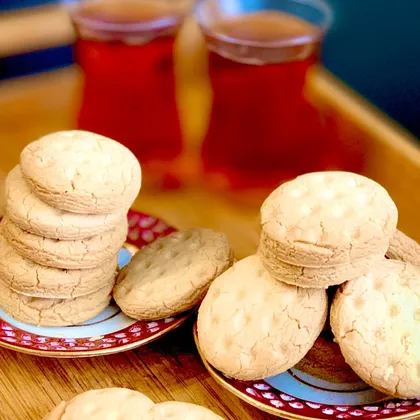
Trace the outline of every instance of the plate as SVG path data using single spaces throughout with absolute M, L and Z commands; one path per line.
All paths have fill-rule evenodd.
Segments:
M 378 420 L 387 419 L 399 420 L 416 419 L 420 418 L 420 399 L 410 400 L 392 399 L 375 390 L 360 380 L 345 363 L 337 345 L 333 342 L 329 332 L 324 332 L 303 361 L 294 368 L 282 374 L 264 380 L 252 381 L 241 381 L 226 377 L 210 365 L 204 358 L 198 342 L 197 329 L 195 324 L 194 329 L 194 339 L 201 358 L 204 365 L 210 374 L 221 386 L 247 403 L 261 410 L 285 419 L 299 420 L 352 419 L 366 420 L 374 419 Z
M 159 338 L 173 330 L 182 324 L 195 310 L 174 317 L 154 322 L 144 322 L 135 320 L 124 315 L 115 304 L 111 305 L 95 318 L 77 326 L 61 327 L 39 327 L 19 322 L 0 310 L 0 346 L 20 352 L 27 353 L 39 356 L 62 358 L 89 357 L 112 354 L 133 349 L 146 344 Z M 129 231 L 126 243 L 119 253 L 119 263 L 120 267 L 127 264 L 138 249 L 152 242 L 159 237 L 167 235 L 176 230 L 155 217 L 133 211 L 128 213 Z

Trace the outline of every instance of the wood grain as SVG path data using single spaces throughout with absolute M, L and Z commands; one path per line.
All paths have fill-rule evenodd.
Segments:
M 42 359 L 5 350 L 0 350 L 0 420 L 39 420 L 56 404 L 88 389 L 110 386 L 124 386 L 144 392 L 157 402 L 173 399 L 206 405 L 227 419 L 269 419 L 274 418 L 247 406 L 220 388 L 205 371 L 192 344 L 191 322 L 159 341 L 140 349 L 117 355 L 91 359 L 66 360 Z M 420 225 L 417 221 L 417 209 L 420 205 L 420 197 L 417 192 L 420 179 L 420 152 L 409 135 L 339 84 L 324 71 L 316 71 L 309 80 L 309 91 L 315 101 L 327 111 L 333 113 L 340 128 L 339 141 L 351 141 L 365 152 L 364 172 L 381 182 L 391 193 L 400 208 L 402 229 L 420 241 Z M 27 143 L 49 132 L 72 127 L 78 103 L 78 91 L 81 79 L 77 69 L 71 68 L 0 84 L 0 138 L 2 149 L 0 155 L 0 170 L 9 171 L 18 161 L 20 152 Z M 211 227 L 227 233 L 239 258 L 254 253 L 258 242 L 258 202 L 247 206 L 231 197 L 220 196 L 196 186 L 172 192 L 142 192 L 135 205 L 136 209 L 158 215 L 176 227 L 203 226 Z M 203 130 L 205 118 L 197 112 L 188 114 L 192 120 L 186 126 L 185 130 Z M 181 93 L 180 103 L 183 115 L 187 115 L 192 99 L 191 93 Z M 207 87 L 196 82 L 194 97 L 203 100 Z
M 0 379 L 0 419 L 5 420 L 40 420 L 56 404 L 86 390 L 117 386 L 132 388 L 144 393 L 157 402 L 172 400 L 190 402 L 206 406 L 228 419 L 267 419 L 274 418 L 249 407 L 221 389 L 209 376 L 200 362 L 192 341 L 192 325 L 190 321 L 175 332 L 157 342 L 139 349 L 116 355 L 89 359 L 42 359 L 5 350 L 0 351 L 0 365 L 2 372 Z

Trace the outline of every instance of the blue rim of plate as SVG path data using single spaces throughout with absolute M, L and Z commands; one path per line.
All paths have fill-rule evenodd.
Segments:
M 290 420 L 325 420 L 329 419 L 390 420 L 404 420 L 420 418 L 420 398 L 412 400 L 391 399 L 379 393 L 361 381 L 356 384 L 345 383 L 335 384 L 335 390 L 331 389 L 332 383 L 318 378 L 296 369 L 292 369 L 280 375 L 263 380 L 251 381 L 241 381 L 226 377 L 206 361 L 200 348 L 197 331 L 197 324 L 195 324 L 193 334 L 196 345 L 203 364 L 215 381 L 225 389 L 247 403 L 265 412 Z M 346 393 L 348 398 L 354 396 L 352 404 L 342 404 L 342 398 Z M 362 403 L 356 402 L 359 397 L 366 401 Z M 340 394 L 341 402 L 337 404 L 333 402 L 339 401 Z M 330 400 L 328 403 L 328 394 L 330 394 Z

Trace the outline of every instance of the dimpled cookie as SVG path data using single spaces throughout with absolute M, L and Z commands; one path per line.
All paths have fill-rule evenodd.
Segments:
M 98 214 L 106 214 L 127 211 L 139 193 L 141 181 L 141 171 L 139 163 L 135 157 L 127 148 L 115 141 L 99 135 L 83 131 L 62 131 L 47 135 L 36 141 L 29 144 L 22 152 L 20 161 L 21 169 L 33 191 L 41 200 L 53 207 L 75 213 Z
M 9 243 L 24 258 L 29 259 L 38 264 L 56 268 L 71 269 L 85 269 L 92 268 L 104 264 L 107 260 L 115 258 L 125 241 L 128 229 L 128 223 L 126 218 L 115 230 L 83 240 L 73 241 L 63 241 L 41 237 L 30 233 L 23 230 L 5 217 L 2 221 L 0 225 L 2 233 Z
M 407 263 L 399 261 L 386 260 L 371 269 L 368 274 L 342 286 L 335 296 L 331 310 L 330 320 L 333 333 L 348 364 L 364 381 L 373 387 L 389 395 L 402 398 L 415 398 L 420 397 L 420 269 Z
M 158 239 L 138 252 L 127 266 L 123 268 L 119 274 L 113 295 L 117 303 L 125 314 L 138 320 L 158 320 L 181 313 L 195 306 L 203 297 L 212 281 L 233 263 L 233 253 L 225 234 L 199 228 L 180 232 L 175 232 L 165 237 Z
M 70 240 L 78 240 L 90 237 L 109 231 L 113 229 L 122 222 L 126 215 L 121 213 L 108 214 L 104 215 L 85 215 L 73 213 L 57 209 L 50 206 L 42 201 L 34 194 L 33 194 L 29 185 L 25 180 L 18 164 L 9 174 L 6 181 L 6 188 L 7 202 L 6 213 L 10 220 L 24 230 L 37 235 L 55 239 Z
M 328 301 L 326 291 L 322 289 L 303 289 L 274 280 L 265 269 L 258 256 L 254 255 L 241 260 L 214 281 L 200 307 L 198 318 L 198 333 L 199 345 L 206 360 L 216 368 L 228 376 L 241 380 L 255 380 L 265 378 L 282 373 L 300 361 L 310 349 L 321 332 L 326 320 L 328 309 Z
M 100 313 L 109 305 L 111 298 L 110 294 L 115 280 L 115 274 L 108 280 L 108 284 L 99 290 L 88 295 L 71 299 L 47 299 L 30 297 L 18 294 L 5 286 L 0 281 L 0 307 L 12 317 L 16 320 L 26 323 L 41 326 L 66 326 L 79 324 L 93 318 Z
M 108 260 L 103 264 L 97 267 L 91 269 L 77 270 L 65 270 L 42 266 L 20 256 L 2 235 L 0 235 L 0 281 L 5 285 L 17 293 L 33 297 L 66 299 L 73 298 L 89 294 L 101 288 L 108 283 L 108 279 L 117 271 L 118 261 L 117 256 Z
M 357 259 L 380 253 L 385 254 L 396 228 L 398 216 L 397 208 L 385 189 L 372 180 L 356 174 L 344 172 L 319 172 L 306 174 L 282 185 L 269 196 L 263 204 L 261 210 L 261 218 L 262 230 L 261 241 L 266 249 L 270 249 L 278 259 L 289 264 L 312 267 L 333 266 L 353 262 Z M 264 262 L 266 254 L 260 253 Z
M 194 404 L 182 402 L 166 402 L 157 404 L 149 410 L 149 417 L 145 416 L 145 420 L 151 420 L 223 420 L 223 418 L 217 415 L 212 411 L 207 408 Z
M 420 245 L 415 241 L 403 233 L 397 229 L 392 239 L 388 250 L 386 256 L 391 259 L 403 261 L 419 267 L 420 267 Z
M 44 420 L 102 420 L 109 419 L 136 420 L 143 419 L 149 410 L 153 408 L 154 404 L 148 397 L 139 392 L 123 388 L 107 388 L 105 389 L 88 391 L 80 394 L 68 402 L 63 402 L 45 417 Z

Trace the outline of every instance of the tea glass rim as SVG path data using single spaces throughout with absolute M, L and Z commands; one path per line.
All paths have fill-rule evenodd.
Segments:
M 330 28 L 332 23 L 333 17 L 332 9 L 325 0 L 279 0 L 283 2 L 294 3 L 315 7 L 324 14 L 324 19 L 322 25 L 314 25 L 320 30 L 314 35 L 295 36 L 288 38 L 284 38 L 277 40 L 266 41 L 254 40 L 238 39 L 232 36 L 227 35 L 214 32 L 209 25 L 205 23 L 205 19 L 200 18 L 199 14 L 199 10 L 202 4 L 213 0 L 197 0 L 193 11 L 194 17 L 204 35 L 211 35 L 211 37 L 227 43 L 252 47 L 273 48 L 277 48 L 298 46 L 319 41 L 323 38 Z M 270 9 L 261 8 L 261 11 Z
M 171 17 L 166 17 L 147 22 L 124 22 L 120 23 L 103 21 L 88 17 L 81 16 L 77 16 L 77 10 L 85 0 L 61 0 L 61 4 L 68 10 L 71 20 L 77 25 L 85 25 L 91 29 L 101 31 L 122 32 L 126 33 L 131 32 L 150 31 L 163 29 L 171 27 L 175 27 L 182 24 L 186 17 L 190 13 L 191 9 L 185 10 L 185 13 Z M 97 0 L 86 0 L 89 1 L 99 1 Z M 184 0 L 180 0 L 181 3 Z

